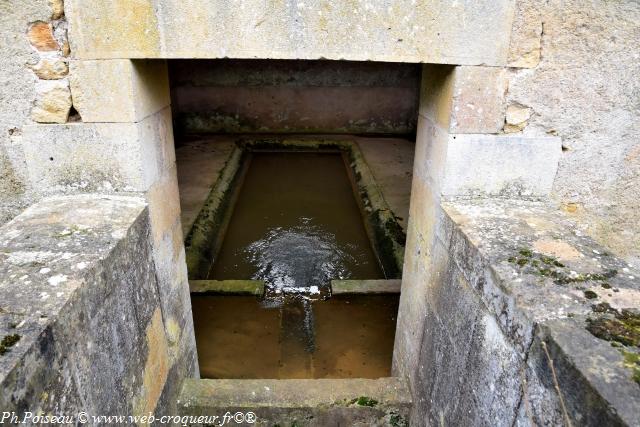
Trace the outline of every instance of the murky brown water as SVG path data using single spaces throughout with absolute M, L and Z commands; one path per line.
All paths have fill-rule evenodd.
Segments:
M 255 152 L 252 156 L 220 250 L 209 274 L 209 279 L 258 279 L 266 282 L 265 298 L 220 296 L 192 296 L 201 376 L 212 378 L 323 378 L 356 377 L 373 378 L 389 375 L 398 298 L 394 296 L 368 296 L 328 298 L 331 279 L 378 279 L 384 277 L 367 235 L 342 156 L 338 153 L 286 152 Z
M 312 301 L 314 352 L 309 352 L 287 334 L 295 333 L 300 324 L 290 321 L 296 318 L 283 310 L 295 310 L 295 304 L 285 304 L 279 308 L 266 308 L 255 297 L 233 296 L 193 296 L 192 301 L 201 378 L 375 378 L 390 376 L 390 372 L 398 302 L 398 295 L 383 295 L 337 296 L 327 300 Z M 299 313 L 299 318 L 303 318 L 305 314 Z
M 252 157 L 220 250 L 209 275 L 210 279 L 262 279 L 274 290 L 291 290 L 316 286 L 327 286 L 330 280 L 351 277 L 359 279 L 384 278 L 365 231 L 360 211 L 355 199 L 342 157 L 339 153 L 255 152 Z

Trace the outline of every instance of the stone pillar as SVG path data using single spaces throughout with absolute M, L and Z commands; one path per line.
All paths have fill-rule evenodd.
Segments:
M 446 272 L 449 255 L 451 230 L 446 230 L 440 203 L 446 199 L 495 197 L 516 199 L 545 197 L 550 193 L 561 151 L 561 140 L 556 137 L 525 137 L 521 135 L 508 135 L 504 133 L 506 80 L 505 69 L 496 67 L 425 65 L 423 71 L 407 240 L 393 364 L 394 374 L 406 377 L 412 387 L 427 368 L 421 365 L 421 352 L 424 333 L 432 333 L 439 326 L 429 324 L 436 316 L 430 316 L 438 309 L 430 306 L 429 296 Z M 429 397 L 414 395 L 414 399 Z M 452 313 L 438 313 L 446 316 Z
M 151 226 L 153 259 L 157 276 L 164 332 L 168 346 L 169 373 L 162 393 L 156 402 L 146 402 L 145 408 L 157 408 L 156 413 L 174 412 L 176 397 L 183 379 L 187 377 L 198 376 L 197 360 L 180 215 L 180 210 L 166 62 L 162 60 L 118 60 L 72 61 L 70 65 L 70 85 L 75 107 L 82 118 L 82 122 L 59 125 L 36 125 L 25 128 L 26 156 L 31 180 L 33 184 L 53 192 L 93 191 L 98 192 L 138 192 L 144 194 L 148 204 Z

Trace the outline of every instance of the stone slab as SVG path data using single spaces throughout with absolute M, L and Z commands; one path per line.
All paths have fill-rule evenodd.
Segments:
M 399 379 L 390 377 L 377 379 L 321 379 L 257 380 L 186 380 L 179 398 L 180 414 L 196 416 L 238 411 L 252 411 L 257 417 L 257 425 L 302 425 L 315 426 L 338 425 L 360 425 L 379 426 L 406 425 L 408 410 L 411 404 L 411 396 L 406 383 Z M 240 425 L 252 425 L 248 423 Z
M 372 138 L 356 137 L 355 140 L 366 162 L 374 176 L 383 197 L 395 216 L 398 222 L 406 233 L 409 216 L 409 203 L 411 196 L 411 186 L 415 143 L 406 139 L 394 138 Z
M 180 200 L 182 229 L 184 237 L 188 235 L 194 223 L 222 169 L 227 162 L 233 149 L 235 137 L 231 136 L 218 135 L 211 137 L 180 141 L 180 146 L 176 148 L 176 159 Z
M 375 294 L 400 293 L 401 287 L 401 279 L 394 279 L 392 280 L 331 280 L 331 291 L 332 295 L 351 294 Z
M 456 134 L 450 134 L 446 142 L 446 156 L 442 196 L 495 196 L 519 198 L 548 196 L 551 192 L 561 153 L 561 140 L 557 137 L 526 137 L 510 135 Z
M 416 4 L 409 0 L 394 0 L 382 7 L 367 3 L 314 0 L 304 3 L 290 4 L 257 0 L 200 2 L 196 0 L 164 0 L 160 1 L 102 0 L 93 2 L 91 8 L 83 7 L 83 0 L 65 1 L 65 12 L 70 24 L 72 51 L 76 57 L 85 59 L 128 58 L 232 58 L 329 59 L 339 60 L 504 65 L 507 57 L 515 2 L 507 0 L 464 1 L 452 3 L 430 0 Z
M 31 184 L 42 192 L 89 191 L 111 192 L 115 190 L 136 191 L 144 191 L 157 181 L 164 171 L 172 167 L 175 162 L 170 108 L 166 108 L 138 123 L 71 123 L 63 125 L 26 125 L 23 130 L 23 141 L 25 156 Z
M 204 293 L 221 294 L 233 294 L 238 295 L 247 294 L 259 296 L 263 295 L 265 286 L 264 281 L 256 280 L 190 280 L 189 283 L 191 293 L 204 294 Z

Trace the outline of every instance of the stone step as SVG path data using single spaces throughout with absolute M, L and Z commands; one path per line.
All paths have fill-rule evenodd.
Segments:
M 410 392 L 405 382 L 395 377 L 376 379 L 189 379 L 185 380 L 178 402 L 180 416 L 192 418 L 186 420 L 189 425 L 200 425 L 221 423 L 225 415 L 239 418 L 234 421 L 245 421 L 234 425 L 275 426 L 407 426 L 411 402 Z M 219 418 L 201 418 L 215 416 Z

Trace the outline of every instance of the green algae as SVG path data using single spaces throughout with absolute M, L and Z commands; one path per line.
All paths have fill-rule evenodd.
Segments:
M 640 385 L 640 354 L 623 350 L 621 350 L 624 360 L 623 364 L 628 368 L 632 370 L 632 380 Z

